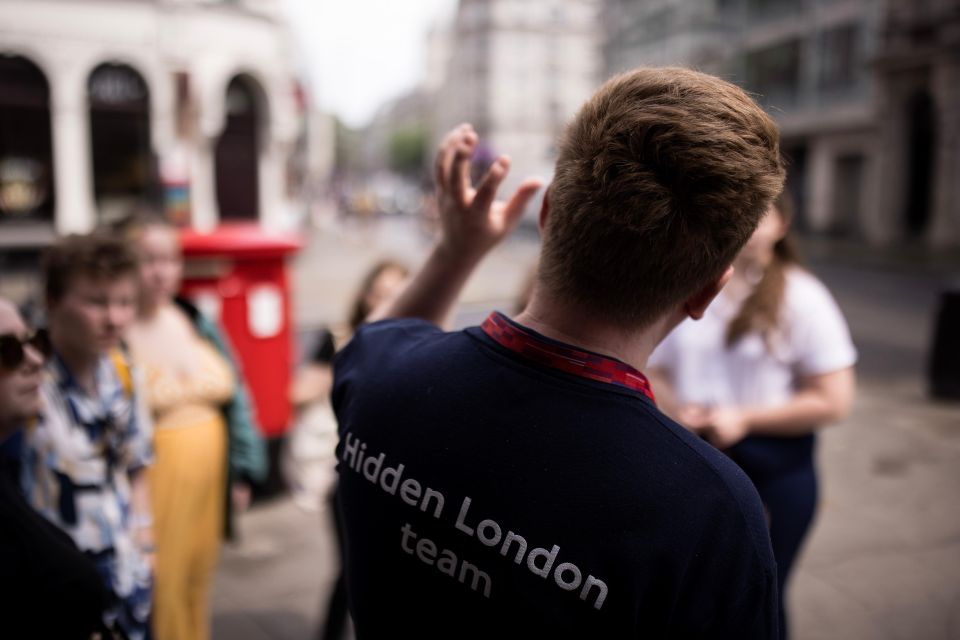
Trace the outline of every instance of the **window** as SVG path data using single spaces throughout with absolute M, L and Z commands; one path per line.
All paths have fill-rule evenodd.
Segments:
M 803 0 L 747 0 L 747 7 L 751 15 L 755 15 L 761 17 L 776 17 L 794 12 L 799 12 L 802 8 Z
M 263 135 L 262 126 L 265 116 L 265 96 L 259 84 L 250 76 L 240 75 L 233 78 L 229 84 L 225 95 L 226 123 L 215 147 L 216 185 L 217 200 L 221 220 L 256 220 L 259 216 L 259 158 Z
M 101 221 L 109 223 L 127 214 L 132 206 L 140 201 L 157 198 L 158 186 L 155 161 L 152 152 L 150 138 L 150 112 L 148 87 L 140 74 L 128 66 L 115 64 L 101 64 L 90 74 L 88 86 L 91 143 L 93 158 L 94 192 Z
M 41 70 L 24 57 L 0 55 L 0 222 L 51 220 L 53 216 L 53 167 L 48 84 Z
M 865 171 L 865 157 L 861 154 L 856 153 L 838 156 L 835 160 L 834 167 L 835 183 L 833 197 L 833 209 L 828 231 L 832 235 L 849 238 L 856 237 L 860 230 L 859 217 L 862 204 L 863 188 L 863 178 Z
M 759 94 L 760 100 L 765 104 L 785 103 L 790 104 L 796 100 L 798 94 L 800 77 L 800 55 L 801 49 L 799 40 L 791 40 L 768 48 L 749 53 L 746 57 L 745 63 L 746 81 L 748 89 Z
M 819 38 L 819 64 L 818 83 L 821 88 L 830 90 L 848 88 L 857 83 L 861 64 L 860 52 L 858 45 L 859 30 L 857 25 L 851 24 L 834 28 L 823 32 Z

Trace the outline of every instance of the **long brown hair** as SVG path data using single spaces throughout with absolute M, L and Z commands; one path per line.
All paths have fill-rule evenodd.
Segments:
M 365 275 L 353 301 L 349 317 L 349 326 L 351 331 L 355 331 L 373 310 L 367 306 L 366 299 L 375 282 L 383 272 L 395 270 L 406 276 L 410 273 L 406 266 L 398 261 L 387 259 L 375 264 Z
M 771 336 L 778 324 L 784 296 L 787 268 L 800 262 L 800 257 L 789 231 L 774 246 L 772 262 L 766 267 L 762 277 L 752 292 L 743 303 L 737 314 L 728 325 L 726 335 L 726 344 L 729 349 L 738 342 L 743 336 L 752 331 L 759 331 L 769 350 Z M 778 214 L 788 226 L 794 214 L 794 207 L 788 193 L 785 189 L 773 203 Z

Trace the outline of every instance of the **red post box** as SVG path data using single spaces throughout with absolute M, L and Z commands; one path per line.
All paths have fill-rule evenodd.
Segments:
M 253 224 L 224 225 L 209 233 L 199 233 L 191 229 L 181 230 L 181 242 L 185 260 L 184 276 L 181 293 L 195 303 L 208 316 L 219 321 L 225 330 L 241 364 L 263 434 L 266 438 L 276 438 L 285 434 L 291 421 L 292 410 L 287 396 L 293 360 L 291 305 L 285 258 L 300 249 L 300 239 L 290 234 L 269 233 Z

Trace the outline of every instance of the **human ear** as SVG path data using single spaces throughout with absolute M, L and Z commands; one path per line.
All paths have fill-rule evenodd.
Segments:
M 712 281 L 698 291 L 684 302 L 683 308 L 686 315 L 695 320 L 701 319 L 709 305 L 729 281 L 733 275 L 734 269 L 731 264 L 723 273 L 720 277 Z
M 548 187 L 544 193 L 542 201 L 538 224 L 539 230 L 542 234 L 544 230 L 550 213 L 549 208 L 549 198 L 550 190 Z

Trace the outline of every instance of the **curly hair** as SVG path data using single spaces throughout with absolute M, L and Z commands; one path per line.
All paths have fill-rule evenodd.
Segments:
M 79 276 L 99 279 L 112 280 L 128 276 L 136 277 L 138 266 L 137 254 L 123 240 L 104 232 L 96 232 L 91 234 L 66 236 L 45 251 L 42 262 L 46 297 L 49 302 L 57 302 L 67 294 L 74 279 Z

